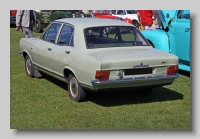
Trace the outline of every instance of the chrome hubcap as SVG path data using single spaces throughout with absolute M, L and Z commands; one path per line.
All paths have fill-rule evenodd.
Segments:
M 31 60 L 29 59 L 27 59 L 26 64 L 27 73 L 30 74 L 31 72 L 31 68 L 32 64 L 31 66 Z
M 71 94 L 73 97 L 77 97 L 78 93 L 78 84 L 77 80 L 73 77 L 72 79 L 71 77 L 70 84 L 70 90 Z

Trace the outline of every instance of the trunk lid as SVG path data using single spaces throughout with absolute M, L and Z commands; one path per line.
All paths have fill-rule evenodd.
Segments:
M 146 46 L 145 47 L 141 47 L 135 48 L 122 49 L 114 48 L 116 49 L 111 48 L 111 49 L 107 48 L 105 49 L 101 49 L 99 52 L 95 51 L 87 54 L 98 60 L 102 63 L 101 69 L 103 70 L 110 69 L 108 70 L 121 69 L 126 69 L 142 67 L 154 67 L 168 65 L 173 64 L 177 64 L 178 60 L 177 56 L 159 50 Z

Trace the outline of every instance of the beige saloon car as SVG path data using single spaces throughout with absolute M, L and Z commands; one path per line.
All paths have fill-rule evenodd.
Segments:
M 137 28 L 133 25 L 119 20 L 109 19 L 85 18 L 67 18 L 53 21 L 46 29 L 40 37 L 30 38 L 21 38 L 20 43 L 20 50 L 19 52 L 23 57 L 25 61 L 25 68 L 26 74 L 30 77 L 41 77 L 43 73 L 45 73 L 67 83 L 69 96 L 72 100 L 79 102 L 84 101 L 86 97 L 87 90 L 98 91 L 123 88 L 132 88 L 137 92 L 144 95 L 148 95 L 152 92 L 153 88 L 171 84 L 173 83 L 175 79 L 179 77 L 178 70 L 178 57 L 172 54 L 155 49 L 148 42 Z M 112 29 L 112 32 L 107 32 L 108 29 Z

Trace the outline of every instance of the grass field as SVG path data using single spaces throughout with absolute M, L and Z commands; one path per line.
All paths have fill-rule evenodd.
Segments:
M 17 32 L 14 28 L 10 28 L 10 128 L 13 129 L 85 129 L 92 129 L 94 130 L 98 129 L 111 130 L 109 129 L 117 130 L 154 129 L 156 130 L 161 129 L 170 130 L 174 129 L 179 130 L 191 130 L 190 99 L 190 75 L 186 72 L 180 71 L 180 78 L 176 79 L 174 84 L 154 89 L 152 95 L 145 97 L 138 96 L 131 90 L 126 91 L 122 90 L 114 92 L 90 93 L 88 94 L 87 101 L 80 103 L 71 100 L 68 95 L 67 86 L 68 85 L 47 75 L 40 79 L 30 78 L 26 75 L 24 68 L 24 61 L 21 55 L 18 54 L 19 46 L 19 40 L 23 36 L 21 31 Z M 35 37 L 41 34 L 35 33 Z

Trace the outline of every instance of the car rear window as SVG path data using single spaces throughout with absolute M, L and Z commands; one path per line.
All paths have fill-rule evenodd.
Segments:
M 85 39 L 87 49 L 104 48 L 111 47 L 125 47 L 130 46 L 128 47 L 143 46 L 148 46 L 150 45 L 148 42 L 140 32 L 139 30 L 134 27 L 130 26 L 105 26 L 101 27 L 93 27 L 84 29 Z

